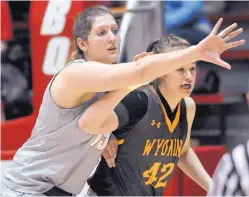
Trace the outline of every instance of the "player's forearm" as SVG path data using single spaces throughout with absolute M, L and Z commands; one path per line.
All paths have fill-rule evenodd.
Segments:
M 140 69 L 139 74 L 140 72 L 140 78 L 141 78 L 144 80 L 139 83 L 144 83 L 151 80 L 167 74 L 172 72 L 180 68 L 184 65 L 196 62 L 197 61 L 201 60 L 200 54 L 198 50 L 198 47 L 194 46 L 191 46 L 191 47 L 184 49 L 172 52 L 165 53 L 148 56 L 143 58 L 138 61 L 138 69 Z
M 92 104 L 83 114 L 79 120 L 79 125 L 81 129 L 87 133 L 92 134 L 96 134 L 110 132 L 116 129 L 114 125 L 118 126 L 118 119 L 115 114 L 114 110 L 116 107 L 120 102 L 129 92 L 130 91 L 126 88 L 127 89 L 112 90 L 114 91 L 109 92 L 99 99 Z
M 202 165 L 200 161 L 195 153 L 192 148 L 188 148 L 190 149 L 180 157 L 178 165 L 181 170 L 193 180 L 200 186 L 207 191 L 212 181 L 211 177 L 210 177 Z
M 118 117 L 114 111 L 106 118 L 106 119 L 103 123 L 103 124 L 99 126 L 95 125 L 95 123 L 93 128 L 92 129 L 92 133 L 90 130 L 90 133 L 96 134 L 100 134 L 109 133 L 117 129 L 119 125 L 119 122 Z M 97 128 L 95 127 L 97 126 Z

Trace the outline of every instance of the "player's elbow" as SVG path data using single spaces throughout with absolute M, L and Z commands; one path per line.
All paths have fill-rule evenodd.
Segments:
M 118 118 L 116 114 L 113 112 L 110 116 L 109 115 L 105 121 L 95 119 L 97 118 L 95 117 L 93 118 L 85 116 L 81 117 L 78 121 L 78 125 L 81 130 L 82 131 L 88 134 L 100 134 L 109 133 L 117 129 L 119 124 Z
M 97 128 L 95 123 L 94 125 L 94 121 L 84 118 L 81 117 L 78 121 L 78 125 L 80 129 L 80 130 L 88 134 L 99 134 L 98 131 L 99 131 L 98 126 Z

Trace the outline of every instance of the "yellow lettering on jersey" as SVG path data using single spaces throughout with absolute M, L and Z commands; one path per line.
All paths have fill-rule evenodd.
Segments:
M 177 145 L 177 139 L 174 139 L 174 151 L 173 156 L 177 156 L 177 147 L 176 149 Z
M 160 140 L 162 139 L 158 139 L 157 142 L 157 149 L 154 155 L 156 155 L 154 156 L 158 155 L 158 152 L 159 150 L 162 146 L 165 140 L 164 139 Z
M 162 156 L 165 155 L 168 149 L 168 144 L 169 140 L 168 139 L 166 140 L 165 141 L 162 148 L 161 154 Z
M 144 149 L 143 156 L 146 155 L 146 156 L 149 155 L 154 144 L 157 140 L 155 138 L 152 143 L 150 140 L 146 140 L 146 144 Z
M 174 156 L 179 157 L 181 153 L 182 145 L 183 144 L 182 140 L 178 139 L 166 139 L 168 140 L 162 139 L 156 139 L 152 140 L 148 139 L 146 142 L 142 156 L 147 156 L 151 154 L 149 153 L 154 154 L 152 155 L 156 156 L 159 154 L 161 154 L 161 156 Z M 154 146 L 155 146 L 155 153 L 154 151 L 151 153 L 151 151 Z
M 177 156 L 180 157 L 181 152 L 182 148 L 182 144 L 183 144 L 182 140 L 177 140 L 177 149 L 176 147 L 177 151 Z
M 170 144 L 169 151 L 167 155 L 168 156 L 172 156 L 173 154 L 173 141 L 175 140 L 171 139 L 170 140 Z
M 147 181 L 145 181 L 145 185 L 151 185 L 155 188 L 159 188 L 161 187 L 165 188 L 167 184 L 168 180 L 167 181 L 168 176 L 170 176 L 173 171 L 175 167 L 175 165 L 174 163 L 170 163 L 162 165 L 162 163 L 156 162 L 150 167 L 152 168 L 149 169 L 144 171 L 142 175 Z

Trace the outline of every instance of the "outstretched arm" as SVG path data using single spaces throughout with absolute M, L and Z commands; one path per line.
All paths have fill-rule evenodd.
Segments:
M 114 113 L 113 110 L 128 92 L 124 89 L 131 85 L 145 83 L 165 74 L 169 73 L 187 63 L 195 62 L 196 60 L 201 60 L 208 61 L 229 69 L 231 68 L 229 64 L 220 59 L 220 54 L 226 50 L 245 43 L 241 41 L 226 43 L 231 39 L 242 32 L 242 28 L 231 33 L 230 33 L 237 25 L 233 24 L 221 32 L 217 35 L 218 30 L 222 22 L 222 19 L 220 19 L 209 36 L 197 45 L 186 49 L 168 53 L 158 54 L 147 56 L 131 63 L 123 64 L 127 66 L 114 65 L 106 70 L 106 65 L 101 66 L 97 63 L 91 67 L 89 62 L 84 65 L 73 65 L 68 68 L 75 66 L 78 69 L 72 70 L 74 69 L 68 70 L 64 69 L 66 74 L 65 79 L 69 81 L 64 86 L 70 85 L 73 87 L 67 91 L 71 92 L 76 85 L 82 91 L 95 92 L 107 90 L 116 90 L 110 92 L 88 108 L 81 118 L 79 122 L 80 127 L 86 132 L 93 133 L 101 133 L 110 132 L 117 128 L 117 118 Z M 82 76 L 84 70 L 88 74 L 83 77 Z M 97 72 L 102 74 L 99 77 L 95 76 Z M 71 72 L 70 76 L 67 72 Z M 96 118 L 95 114 L 99 114 Z M 77 82 L 74 78 L 78 79 Z
M 112 65 L 108 65 L 97 62 L 76 63 L 62 70 L 62 71 L 57 77 L 61 82 L 63 84 L 64 90 L 73 91 L 78 91 L 82 93 L 87 92 L 94 92 L 109 91 L 126 87 L 137 84 L 142 84 L 169 73 L 180 68 L 183 65 L 195 62 L 200 60 L 210 62 L 229 69 L 231 68 L 229 64 L 220 59 L 220 54 L 231 48 L 244 44 L 244 40 L 232 42 L 227 42 L 231 39 L 235 37 L 243 31 L 242 29 L 231 32 L 238 25 L 233 24 L 218 34 L 218 30 L 222 22 L 221 18 L 217 23 L 209 36 L 203 40 L 197 45 L 185 49 L 167 53 L 151 55 L 134 62 Z

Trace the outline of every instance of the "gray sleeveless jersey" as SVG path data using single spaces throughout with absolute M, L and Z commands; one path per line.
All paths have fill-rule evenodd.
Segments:
M 17 152 L 13 159 L 13 162 L 5 172 L 3 182 L 9 187 L 14 190 L 22 192 L 39 194 L 45 192 L 55 186 L 74 194 L 80 193 L 87 179 L 98 162 L 100 156 L 103 149 L 107 144 L 110 134 L 98 135 L 90 135 L 82 131 L 78 126 L 78 120 L 87 108 L 96 100 L 104 94 L 102 93 L 97 93 L 94 98 L 82 105 L 71 109 L 63 109 L 57 106 L 52 100 L 50 93 L 50 87 L 53 80 L 52 79 L 45 91 L 37 120 L 30 137 Z M 84 60 L 75 60 L 77 61 L 84 62 Z

